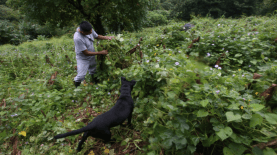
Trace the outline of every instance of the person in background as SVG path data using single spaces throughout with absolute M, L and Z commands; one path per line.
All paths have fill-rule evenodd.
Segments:
M 95 55 L 107 55 L 109 51 L 105 50 L 96 52 L 95 51 L 93 44 L 95 39 L 104 40 L 110 40 L 114 38 L 113 36 L 105 36 L 99 35 L 92 29 L 92 25 L 88 22 L 86 21 L 82 21 L 74 34 L 74 39 L 75 49 L 77 64 L 77 75 L 74 79 L 75 84 L 76 88 L 78 87 L 85 78 L 85 76 L 88 70 L 91 77 L 92 81 L 95 85 L 97 82 L 97 78 L 95 77 L 96 69 L 96 64 L 97 66 Z

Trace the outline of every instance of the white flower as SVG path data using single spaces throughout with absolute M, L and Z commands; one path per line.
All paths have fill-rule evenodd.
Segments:
M 221 90 L 217 90 L 216 93 L 218 94 L 220 91 Z
M 212 45 L 214 45 L 213 43 Z
M 228 51 L 225 52 L 228 53 Z
M 148 63 L 149 63 L 149 60 L 145 61 Z
M 108 92 L 108 95 L 110 95 L 110 92 Z
M 220 26 L 220 24 L 217 25 Z
M 175 62 L 175 65 L 179 65 L 179 62 Z
M 221 69 L 221 67 L 218 67 L 218 69 Z
M 218 65 L 215 65 L 215 68 L 218 68 Z
M 98 87 L 95 88 L 98 89 Z
M 244 75 L 241 76 L 244 77 Z
M 233 73 L 233 78 L 235 76 Z
M 212 68 L 209 69 L 212 70 Z
M 207 53 L 207 56 L 210 56 L 210 53 Z
M 180 53 L 181 53 L 181 51 L 177 51 Z

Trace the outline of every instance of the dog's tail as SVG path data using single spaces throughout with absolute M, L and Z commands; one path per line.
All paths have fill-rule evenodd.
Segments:
M 63 138 L 69 136 L 78 134 L 84 132 L 91 130 L 92 130 L 93 127 L 89 126 L 85 126 L 87 127 L 84 127 L 80 129 L 75 130 L 62 134 L 60 134 L 53 137 L 56 139 Z

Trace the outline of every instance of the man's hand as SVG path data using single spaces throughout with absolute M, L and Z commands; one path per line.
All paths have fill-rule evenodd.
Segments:
M 108 51 L 107 50 L 103 50 L 103 51 L 98 52 L 102 54 L 100 55 L 107 55 L 108 53 Z
M 115 36 L 107 36 L 108 40 L 112 40 L 114 37 Z

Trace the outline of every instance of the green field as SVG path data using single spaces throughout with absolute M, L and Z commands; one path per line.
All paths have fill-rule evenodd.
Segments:
M 76 63 L 72 34 L 67 34 L 60 38 L 53 38 L 49 40 L 27 42 L 18 46 L 6 45 L 0 46 L 0 119 L 0 154 L 8 154 L 20 152 L 24 154 L 113 154 L 143 154 L 154 155 L 165 154 L 188 155 L 198 153 L 224 155 L 258 154 L 273 155 L 277 149 L 267 143 L 276 139 L 277 112 L 275 108 L 277 104 L 277 92 L 263 93 L 270 87 L 277 83 L 277 40 L 277 15 L 269 17 L 243 17 L 239 19 L 229 19 L 195 18 L 190 22 L 196 26 L 188 31 L 183 31 L 182 27 L 186 22 L 172 22 L 168 25 L 151 28 L 147 28 L 135 33 L 123 32 L 110 42 L 100 41 L 99 45 L 105 45 L 110 49 L 108 57 L 103 61 L 104 69 L 98 69 L 98 77 L 101 82 L 97 85 L 88 84 L 90 78 L 88 74 L 85 81 L 75 90 L 73 79 L 77 73 L 75 69 Z M 57 140 L 52 139 L 55 135 L 83 127 L 96 116 L 109 110 L 115 103 L 119 95 L 120 81 L 121 76 L 137 81 L 132 93 L 135 104 L 132 122 L 135 128 L 131 129 L 119 126 L 111 129 L 112 135 L 117 141 L 112 145 L 102 143 L 99 139 L 89 138 L 80 153 L 76 153 L 76 148 L 81 135 L 72 136 Z M 141 37 L 140 47 L 131 55 L 125 54 L 138 44 Z M 254 72 L 263 76 L 254 82 L 253 76 Z M 200 41 L 193 44 L 192 48 L 188 48 L 194 39 L 200 36 Z M 221 55 L 220 64 L 216 61 Z M 264 147 L 256 147 L 264 143 Z

